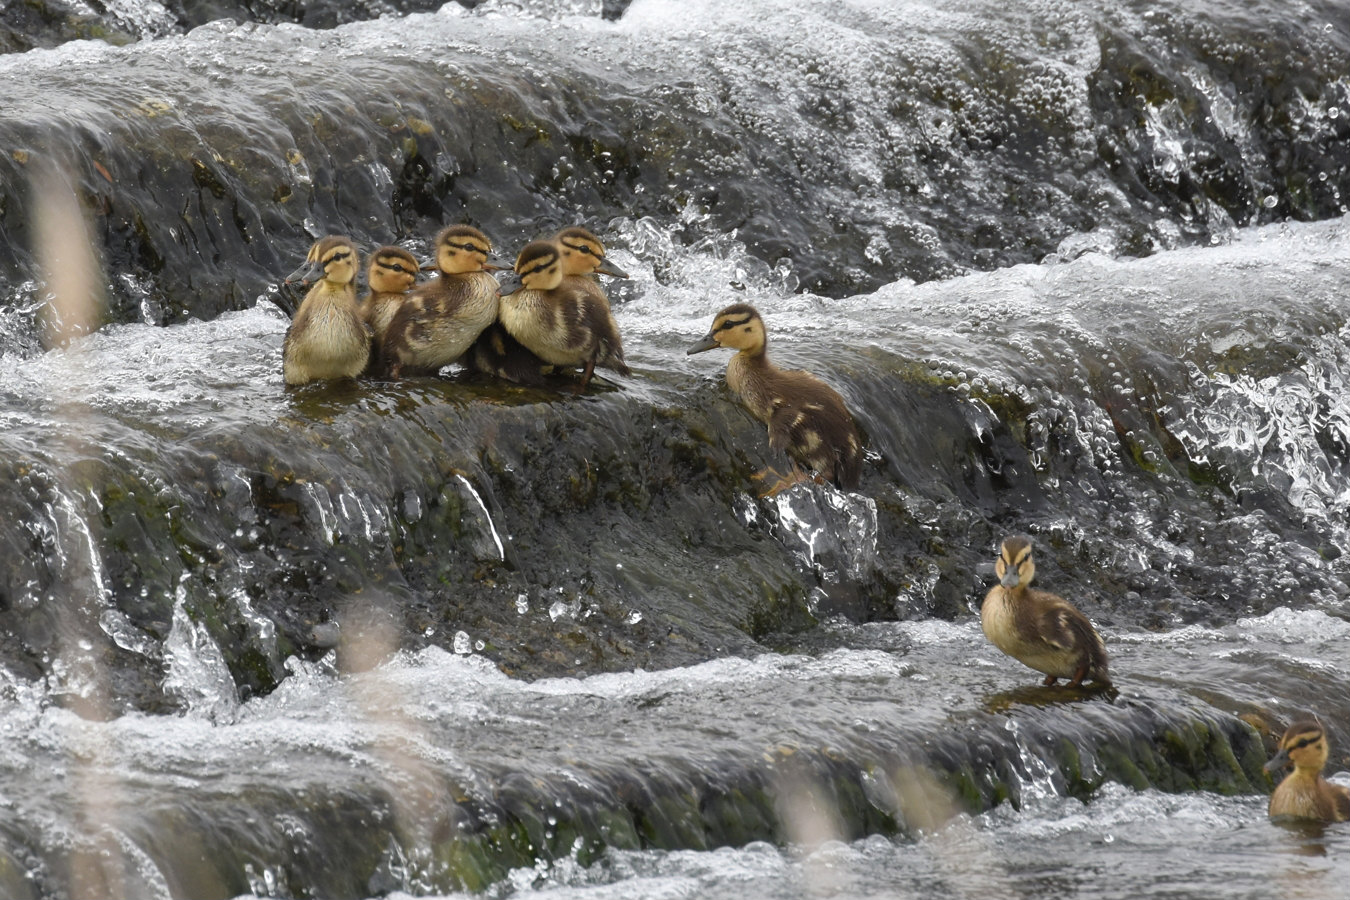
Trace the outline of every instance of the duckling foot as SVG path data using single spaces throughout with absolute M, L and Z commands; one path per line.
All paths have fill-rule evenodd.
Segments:
M 751 476 L 754 481 L 763 481 L 771 474 L 776 480 L 769 488 L 757 495 L 762 498 L 775 496 L 785 490 L 807 480 L 808 476 L 800 469 L 795 467 L 788 476 L 783 476 L 771 467 L 767 467 Z
M 1054 686 L 1057 681 L 1057 676 L 1051 675 L 1047 675 L 1042 684 L 1047 687 Z M 1077 686 L 1077 681 L 1070 685 L 1073 686 Z

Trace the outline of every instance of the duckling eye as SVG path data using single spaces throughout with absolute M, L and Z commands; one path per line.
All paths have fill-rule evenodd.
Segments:
M 487 251 L 475 245 L 466 243 L 456 243 L 452 241 L 445 241 L 446 245 L 458 250 L 470 253 L 476 253 L 487 257 Z

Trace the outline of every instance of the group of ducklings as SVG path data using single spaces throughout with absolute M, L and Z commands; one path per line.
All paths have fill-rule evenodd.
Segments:
M 608 298 L 595 276 L 628 277 L 606 257 L 601 239 L 581 226 L 567 228 L 550 238 L 533 241 L 520 250 L 510 274 L 500 283 L 490 272 L 508 267 L 493 257 L 490 239 L 471 225 L 452 225 L 436 235 L 434 263 L 422 266 L 410 252 L 395 246 L 382 246 L 371 255 L 367 278 L 369 293 L 359 302 L 355 293 L 360 254 L 347 237 L 328 236 L 312 244 L 305 264 L 285 281 L 314 283 L 299 307 L 283 343 L 283 380 L 289 385 L 364 375 L 395 378 L 433 374 L 453 362 L 515 383 L 538 384 L 552 372 L 582 369 L 577 391 L 585 390 L 597 366 L 630 375 Z M 738 303 L 719 312 L 707 337 L 689 349 L 690 354 L 724 346 L 738 351 L 727 368 L 727 382 L 750 412 L 767 425 L 771 448 L 787 455 L 793 467 L 765 492 L 770 495 L 812 476 L 850 490 L 858 485 L 864 452 L 857 426 L 841 395 L 818 378 L 804 371 L 780 369 L 767 360 L 764 322 L 754 307 Z M 418 287 L 416 274 L 424 268 L 437 272 L 433 279 Z
M 518 255 L 513 274 L 500 284 L 491 272 L 508 267 L 493 256 L 491 242 L 480 230 L 468 225 L 451 225 L 436 235 L 434 261 L 424 267 L 407 249 L 383 245 L 371 254 L 367 275 L 368 293 L 359 302 L 355 293 L 360 254 L 350 238 L 329 235 L 312 244 L 305 264 L 285 281 L 313 284 L 298 309 L 283 343 L 283 379 L 292 387 L 315 381 L 371 375 L 395 378 L 432 374 L 455 362 L 520 383 L 538 383 L 552 369 L 583 368 L 580 390 L 589 382 L 597 365 L 627 374 L 621 341 L 606 296 L 593 275 L 627 276 L 605 258 L 603 245 L 595 235 L 581 227 L 567 228 L 550 238 L 531 242 Z M 426 268 L 437 273 L 429 282 L 417 285 L 418 272 Z
M 422 267 L 409 251 L 393 246 L 379 247 L 370 258 L 367 296 L 358 303 L 354 287 L 360 260 L 355 245 L 345 237 L 328 236 L 313 244 L 305 265 L 287 281 L 317 279 L 298 310 L 284 341 L 283 374 L 288 386 L 371 373 L 389 378 L 433 374 L 452 362 L 517 383 L 538 384 L 548 371 L 583 369 L 578 391 L 585 389 L 597 366 L 629 374 L 608 298 L 594 276 L 628 277 L 606 257 L 602 241 L 583 227 L 572 227 L 522 248 L 508 277 L 499 283 L 490 271 L 507 267 L 492 256 L 492 244 L 480 230 L 467 225 L 452 225 L 435 237 L 435 263 Z M 766 328 L 756 308 L 736 303 L 718 312 L 707 335 L 687 349 L 689 355 L 723 347 L 736 351 L 726 369 L 727 384 L 744 406 L 767 427 L 770 447 L 788 457 L 792 468 L 764 493 L 770 495 L 812 477 L 851 490 L 858 485 L 864 456 L 856 422 L 840 394 L 808 371 L 780 369 L 768 360 Z M 1106 690 L 1112 687 L 1105 644 L 1087 617 L 1061 596 L 1029 587 L 1035 575 L 1032 540 L 1019 534 L 1003 540 L 994 566 L 999 581 L 986 595 L 980 614 L 983 633 L 999 650 L 1044 674 L 1046 687 L 1066 678 L 1073 688 L 1087 680 Z M 1332 822 L 1350 820 L 1350 790 L 1321 777 L 1329 751 L 1324 729 L 1313 719 L 1290 725 L 1266 770 L 1295 767 L 1271 796 L 1269 815 Z M 430 282 L 416 287 L 417 272 L 425 267 L 438 273 Z

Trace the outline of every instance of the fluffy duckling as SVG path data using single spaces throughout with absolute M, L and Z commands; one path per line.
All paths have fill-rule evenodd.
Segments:
M 513 337 L 498 322 L 486 329 L 475 343 L 466 361 L 474 370 L 518 384 L 541 386 L 549 382 L 547 374 L 552 368 Z M 593 277 L 598 274 L 627 278 L 628 274 L 607 259 L 603 243 L 592 233 L 579 225 L 561 230 L 553 239 L 558 245 L 562 261 L 563 285 L 585 292 L 597 302 L 603 302 L 608 309 L 608 298 Z
M 584 277 L 567 278 L 563 266 L 561 244 L 550 239 L 528 243 L 518 255 L 513 273 L 501 285 L 500 320 L 507 332 L 546 364 L 568 368 L 585 367 L 578 393 L 587 386 L 597 365 L 627 375 L 630 371 L 624 360 L 621 339 L 607 302 L 597 284 Z
M 726 377 L 728 385 L 745 407 L 767 425 L 770 448 L 787 454 L 793 465 L 792 475 L 781 479 L 764 494 L 773 495 L 808 478 L 802 467 L 846 490 L 856 488 L 860 479 L 863 453 L 857 426 L 841 395 L 813 374 L 800 370 L 782 370 L 771 363 L 766 354 L 766 330 L 760 314 L 751 305 L 737 304 L 719 311 L 708 335 L 687 350 L 688 355 L 722 347 L 739 350 L 728 363 Z
M 1035 573 L 1031 539 L 1024 536 L 1013 536 L 1003 540 L 995 567 L 1000 583 L 988 592 L 981 609 L 981 624 L 986 637 L 1004 653 L 1045 674 L 1044 685 L 1054 685 L 1058 678 L 1067 678 L 1071 687 L 1080 686 L 1086 677 L 1107 688 L 1111 685 L 1106 651 L 1102 640 L 1088 619 L 1070 603 L 1054 594 L 1029 587 Z
M 1264 767 L 1270 773 L 1292 764 L 1294 769 L 1276 788 L 1269 802 L 1269 815 L 1316 820 L 1326 823 L 1350 820 L 1350 789 L 1327 781 L 1321 774 L 1329 755 L 1329 746 L 1323 727 L 1314 719 L 1303 719 L 1292 724 L 1281 738 L 1279 751 Z
M 314 243 L 303 266 L 285 280 L 289 282 L 300 281 L 306 283 L 318 274 L 319 280 L 303 299 L 285 336 L 283 347 L 283 377 L 287 385 L 300 385 L 313 381 L 357 376 L 366 369 L 370 354 L 370 332 L 363 320 L 356 300 L 354 282 L 359 265 L 358 251 L 350 239 L 340 236 L 328 236 Z
M 408 294 L 391 319 L 382 344 L 381 355 L 384 370 L 393 377 L 415 374 L 434 374 L 441 368 L 458 360 L 498 315 L 498 283 L 487 270 L 504 267 L 491 257 L 491 243 L 481 231 L 468 225 L 453 225 L 440 232 L 435 241 L 437 278 Z
M 368 292 L 361 304 L 362 316 L 372 331 L 374 342 L 372 356 L 377 357 L 390 323 L 406 295 L 415 283 L 419 269 L 419 262 L 408 250 L 395 246 L 382 246 L 372 253 L 367 273 Z

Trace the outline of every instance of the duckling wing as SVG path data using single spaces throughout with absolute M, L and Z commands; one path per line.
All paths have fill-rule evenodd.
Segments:
M 1105 679 L 1108 668 L 1105 646 L 1092 624 L 1080 611 L 1064 600 L 1056 597 L 1048 603 L 1039 617 L 1040 635 L 1046 643 L 1066 653 L 1081 654 L 1100 678 Z
M 802 464 L 841 486 L 850 489 L 856 487 L 861 473 L 862 451 L 855 424 L 841 397 L 827 385 L 805 371 L 782 372 L 781 382 L 770 386 L 773 397 L 768 424 L 770 446 L 777 451 L 785 452 Z
M 1350 789 L 1340 785 L 1333 785 L 1335 793 L 1333 800 L 1335 811 L 1337 817 L 1336 821 L 1350 821 Z

